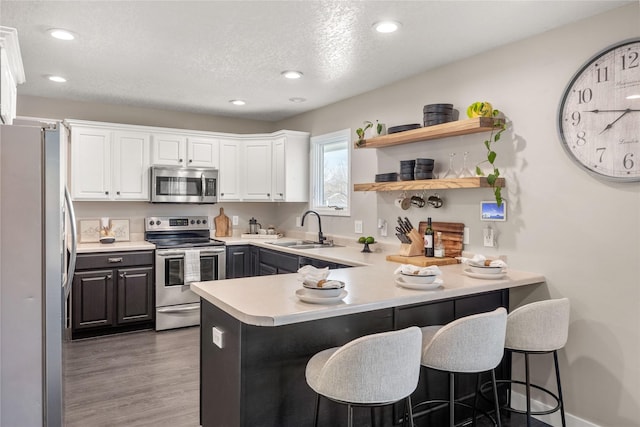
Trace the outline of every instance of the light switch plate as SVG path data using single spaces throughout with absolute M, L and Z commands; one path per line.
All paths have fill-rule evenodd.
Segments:
M 363 234 L 363 222 L 360 220 L 356 220 L 355 222 L 354 220 L 355 229 L 355 233 Z
M 297 227 L 301 227 L 301 218 L 300 216 L 296 216 L 295 219 L 295 226 Z
M 463 244 L 469 244 L 469 239 L 470 231 L 469 227 L 464 227 L 463 232 Z
M 232 217 L 232 225 L 238 225 L 239 223 L 239 217 L 235 215 L 233 216 Z

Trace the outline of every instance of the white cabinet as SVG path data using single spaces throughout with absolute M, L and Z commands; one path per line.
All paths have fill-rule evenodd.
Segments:
M 79 126 L 71 125 L 71 192 L 74 200 L 134 200 L 149 201 L 149 180 L 150 138 L 149 134 L 138 132 L 116 131 L 110 129 Z
M 243 174 L 242 199 L 246 201 L 267 201 L 271 200 L 272 183 L 272 140 L 252 139 L 244 141 L 244 161 L 242 162 Z
M 220 188 L 219 201 L 259 201 L 304 202 L 308 201 L 309 171 L 309 134 L 304 132 L 283 131 L 268 135 L 239 136 L 235 139 L 220 139 L 220 164 L 219 183 Z
M 238 140 L 226 139 L 220 140 L 220 157 L 221 159 L 219 171 L 219 201 L 240 201 L 242 197 L 241 189 L 242 157 L 242 142 Z
M 309 134 L 305 132 L 284 131 L 276 134 L 276 138 L 273 140 L 272 163 L 272 195 L 271 200 L 275 201 L 298 202 L 307 202 L 309 191 Z
M 17 32 L 14 28 L 4 27 L 0 27 L 0 121 L 5 124 L 12 124 L 16 115 L 17 85 L 25 82 L 25 76 L 18 40 Z
M 152 136 L 152 165 L 178 166 L 201 167 L 208 167 L 219 168 L 219 139 L 197 136 L 173 134 L 164 134 L 154 133 Z

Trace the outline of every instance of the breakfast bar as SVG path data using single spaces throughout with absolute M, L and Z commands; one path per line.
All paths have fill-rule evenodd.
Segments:
M 504 277 L 487 279 L 470 277 L 462 264 L 441 266 L 443 285 L 431 291 L 407 289 L 398 285 L 394 271 L 399 264 L 377 260 L 365 266 L 331 270 L 330 279 L 344 281 L 347 294 L 344 299 L 332 304 L 313 304 L 300 301 L 295 292 L 302 286 L 296 274 L 289 274 L 193 283 L 190 288 L 201 297 L 201 391 L 200 414 L 202 426 L 253 427 L 304 427 L 313 425 L 315 395 L 306 383 L 304 374 L 307 361 L 318 351 L 344 344 L 362 335 L 404 328 L 411 325 L 424 326 L 447 323 L 457 318 L 502 307 L 509 308 L 509 288 L 543 283 L 545 279 L 539 274 L 508 269 Z M 421 379 L 415 394 L 415 401 L 425 399 L 428 388 L 429 398 L 447 396 L 446 375 L 437 372 Z M 321 425 L 346 426 L 345 408 L 324 401 L 321 407 Z M 390 426 L 399 423 L 400 406 L 392 406 L 378 412 L 379 425 Z M 457 387 L 461 397 L 471 396 L 476 377 L 459 376 Z M 498 378 L 507 378 L 510 373 L 510 360 L 504 360 L 497 370 Z M 356 418 L 368 419 L 369 410 L 356 411 Z M 436 422 L 438 414 L 430 414 L 429 421 Z

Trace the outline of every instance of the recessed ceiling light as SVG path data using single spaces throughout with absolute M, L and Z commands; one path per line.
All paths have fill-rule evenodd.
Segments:
M 238 106 L 242 106 L 246 104 L 247 103 L 243 100 L 237 99 L 228 101 L 234 105 Z
M 298 79 L 302 77 L 303 75 L 303 73 L 298 71 L 290 70 L 286 70 L 288 71 L 284 71 L 280 74 L 284 77 L 288 79 Z
M 298 97 L 292 97 L 294 98 L 289 98 L 289 101 L 296 103 L 301 103 L 306 101 L 306 98 Z
M 51 36 L 57 39 L 62 40 L 69 41 L 75 39 L 75 38 L 74 34 L 67 30 L 61 29 L 50 29 L 48 31 Z
M 382 33 L 392 33 L 398 30 L 400 26 L 400 23 L 395 21 L 382 21 L 375 23 L 373 26 L 377 32 Z
M 628 96 L 625 98 L 631 100 L 634 99 L 640 99 L 640 94 L 633 94 Z
M 48 79 L 53 82 L 59 83 L 63 83 L 67 81 L 67 79 L 63 77 L 59 76 L 57 76 L 51 75 L 53 76 L 48 76 Z

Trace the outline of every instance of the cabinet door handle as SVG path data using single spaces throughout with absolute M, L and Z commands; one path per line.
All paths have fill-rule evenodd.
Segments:
M 189 163 L 192 163 L 194 161 L 191 159 L 189 159 Z
M 179 159 L 179 163 L 183 163 L 183 159 L 181 159 L 183 158 Z
M 111 263 L 118 263 L 123 261 L 123 259 L 122 257 L 119 257 L 115 258 L 108 258 L 108 262 Z
M 112 278 L 112 276 L 113 275 L 110 274 L 106 275 L 106 279 L 109 280 L 113 279 Z
M 221 193 L 221 196 L 224 196 L 225 194 L 226 193 Z
M 120 273 L 119 277 L 123 279 L 126 277 L 126 273 Z
M 284 193 L 278 193 L 280 197 L 281 196 L 282 198 L 283 194 Z
M 109 191 L 105 191 L 105 195 L 109 195 Z
M 270 193 L 267 193 L 267 197 L 270 197 Z
M 116 191 L 118 192 L 115 194 L 120 195 L 120 191 Z

